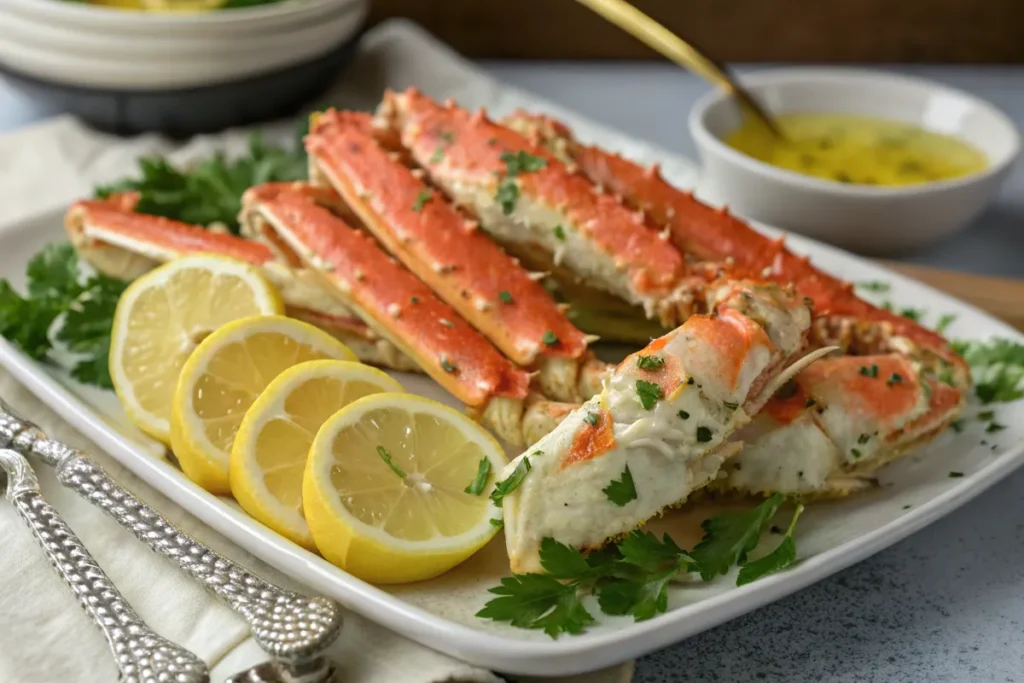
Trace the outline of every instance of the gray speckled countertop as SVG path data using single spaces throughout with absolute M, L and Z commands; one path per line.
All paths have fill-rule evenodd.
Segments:
M 1024 473 L 1020 471 L 947 518 L 853 568 L 765 608 L 638 660 L 635 683 L 800 681 L 912 683 L 950 681 L 1024 681 Z M 675 152 L 696 157 L 686 126 L 688 107 L 708 87 L 677 68 L 656 64 L 573 64 L 488 62 L 483 65 L 500 79 L 521 86 Z M 1017 165 L 997 203 L 970 228 L 940 245 L 905 259 L 920 263 L 990 274 L 1024 276 L 1024 164 Z M 916 67 L 904 71 L 943 81 L 992 101 L 1024 129 L 1024 67 Z M 47 114 L 0 84 L 0 131 L 11 129 Z

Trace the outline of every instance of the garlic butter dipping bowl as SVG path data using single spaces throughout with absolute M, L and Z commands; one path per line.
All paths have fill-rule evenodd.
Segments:
M 725 205 L 742 216 L 865 253 L 891 254 L 927 246 L 965 227 L 993 198 L 1019 152 L 1020 138 L 1012 122 L 999 110 L 972 95 L 926 80 L 870 71 L 824 68 L 796 68 L 757 72 L 742 81 L 772 114 L 813 112 L 867 116 L 901 122 L 960 139 L 983 153 L 988 160 L 984 170 L 955 178 L 901 186 L 856 185 L 815 178 L 764 163 L 727 145 L 723 140 L 741 125 L 740 111 L 726 92 L 713 91 L 696 102 L 689 116 L 689 127 L 703 161 L 699 193 L 713 203 Z

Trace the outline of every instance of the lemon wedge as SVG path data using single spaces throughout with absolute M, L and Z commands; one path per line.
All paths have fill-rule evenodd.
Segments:
M 248 410 L 241 422 L 231 450 L 229 476 L 232 494 L 245 511 L 263 524 L 303 547 L 315 550 L 315 546 L 302 512 L 301 490 L 304 470 L 312 442 L 321 425 L 335 412 L 362 397 L 381 392 L 403 392 L 402 386 L 384 372 L 362 364 L 345 361 L 321 360 L 302 363 L 284 371 L 273 380 Z
M 116 394 L 129 417 L 140 429 L 165 443 L 170 441 L 171 400 L 181 369 L 198 344 L 212 331 L 233 320 L 252 316 L 281 314 L 284 306 L 271 284 L 254 268 L 242 262 L 220 257 L 203 255 L 181 258 L 154 269 L 134 281 L 121 296 L 116 308 L 111 337 L 109 368 Z
M 402 583 L 432 578 L 462 562 L 486 544 L 497 533 L 500 510 L 488 499 L 497 473 L 508 463 L 502 449 L 489 433 L 457 410 L 413 394 L 381 394 L 361 398 L 327 419 L 313 441 L 303 482 L 303 504 L 306 519 L 317 547 L 325 558 L 357 577 L 373 583 Z
M 306 323 L 282 316 L 263 316 L 234 321 L 216 330 L 200 344 L 184 364 L 172 399 L 171 418 L 171 447 L 185 474 L 196 483 L 212 493 L 229 494 L 229 454 L 245 413 L 270 383 L 283 371 L 299 363 L 311 360 L 328 359 L 355 361 L 355 356 L 346 346 L 326 333 Z

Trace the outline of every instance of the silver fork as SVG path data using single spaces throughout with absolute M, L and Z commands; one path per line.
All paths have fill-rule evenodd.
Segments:
M 264 674 L 264 678 L 235 679 L 287 683 L 321 683 L 331 679 L 335 668 L 323 653 L 341 632 L 341 609 L 333 600 L 320 596 L 311 598 L 282 589 L 259 578 L 176 528 L 165 518 L 117 483 L 83 453 L 48 437 L 32 423 L 18 417 L 6 402 L 0 399 L 0 448 L 11 448 L 26 456 L 32 456 L 55 468 L 58 481 L 101 509 L 153 550 L 176 564 L 246 620 L 257 643 L 275 661 L 251 671 Z
M 208 683 L 209 675 L 206 664 L 194 654 L 153 632 L 130 606 L 95 561 L 79 539 L 58 514 L 42 497 L 36 477 L 29 464 L 21 454 L 9 449 L 0 449 L 0 491 L 6 486 L 5 496 L 15 508 L 61 577 L 73 591 L 80 605 L 102 632 L 108 643 L 124 683 L 157 683 L 165 681 L 180 683 Z

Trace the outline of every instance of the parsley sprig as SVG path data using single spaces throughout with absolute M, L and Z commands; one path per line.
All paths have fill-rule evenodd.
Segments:
M 996 339 L 989 341 L 959 341 L 953 343 L 954 349 L 970 364 L 975 383 L 975 395 L 984 403 L 1013 401 L 1024 397 L 1024 345 L 1007 339 Z
M 737 563 L 742 566 L 736 583 L 742 585 L 790 566 L 797 560 L 793 530 L 803 508 L 799 505 L 780 546 L 763 557 L 748 563 L 745 557 L 754 547 L 783 502 L 782 494 L 776 494 L 751 510 L 726 512 L 704 522 L 705 536 L 692 552 L 687 553 L 666 534 L 660 539 L 649 531 L 633 531 L 614 547 L 586 555 L 549 537 L 542 540 L 539 556 L 544 573 L 529 573 L 503 578 L 500 585 L 489 590 L 495 596 L 477 613 L 478 617 L 509 623 L 514 627 L 543 630 L 553 638 L 563 633 L 578 634 L 595 621 L 583 602 L 588 596 L 596 596 L 600 611 L 610 615 L 631 615 L 637 622 L 667 611 L 669 583 L 682 573 L 696 570 L 706 581 L 726 572 Z
M 61 343 L 75 356 L 70 369 L 73 377 L 80 382 L 106 388 L 112 388 L 108 366 L 110 336 L 116 304 L 126 284 L 118 280 L 83 269 L 73 248 L 68 244 L 50 244 L 28 261 L 26 272 L 26 295 L 22 296 L 5 280 L 0 280 L 0 334 L 34 359 L 54 362 L 54 341 Z
M 220 152 L 188 168 L 178 168 L 162 157 L 142 157 L 138 163 L 141 177 L 122 180 L 96 189 L 97 196 L 104 197 L 116 192 L 135 191 L 141 194 L 136 208 L 137 212 L 167 217 L 188 223 L 206 226 L 216 223 L 225 225 L 232 234 L 238 234 L 240 229 L 237 218 L 241 208 L 241 197 L 248 188 L 265 182 L 302 180 L 306 177 L 306 155 L 300 143 L 293 149 L 266 143 L 260 134 L 255 133 L 250 137 L 248 154 L 232 159 Z

